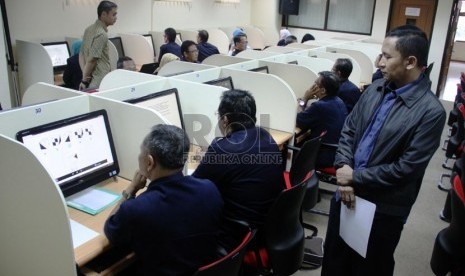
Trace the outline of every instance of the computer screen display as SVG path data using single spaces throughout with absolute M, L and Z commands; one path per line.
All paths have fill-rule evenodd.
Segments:
M 203 83 L 207 84 L 219 86 L 226 88 L 231 90 L 235 88 L 234 87 L 232 79 L 229 75 L 228 77 L 221 78 L 205 82 Z
M 42 43 L 43 46 L 47 52 L 52 62 L 53 67 L 54 71 L 62 71 L 66 68 L 67 60 L 70 56 L 70 51 L 68 45 L 66 41 L 61 42 Z
M 155 56 L 155 48 L 154 50 L 152 35 L 150 34 L 144 34 L 143 36 L 147 41 L 148 42 L 149 42 L 151 48 Z
M 125 56 L 124 50 L 122 42 L 121 37 L 111 37 L 113 38 L 109 38 L 109 39 L 114 45 L 115 46 L 118 53 L 118 57 L 120 58 Z
M 181 107 L 179 99 L 178 92 L 176 88 L 171 88 L 171 89 L 160 91 L 136 98 L 132 98 L 124 101 L 126 102 L 149 108 L 157 111 L 173 125 L 177 126 L 184 129 L 184 123 L 183 121 Z
M 262 73 L 267 73 L 268 75 L 269 71 L 268 66 L 262 66 L 260 67 L 255 68 L 248 70 L 250 71 Z
M 298 61 L 296 60 L 292 61 L 289 61 L 288 64 L 293 64 L 298 65 Z
M 61 189 L 64 196 L 68 196 L 78 192 L 118 174 L 119 172 L 119 167 L 113 142 L 107 114 L 105 110 L 96 111 L 61 120 L 27 129 L 19 131 L 16 135 L 16 139 L 24 144 L 38 159 Z

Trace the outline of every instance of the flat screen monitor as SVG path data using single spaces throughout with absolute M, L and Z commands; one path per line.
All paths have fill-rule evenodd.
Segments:
M 232 79 L 229 75 L 228 77 L 221 78 L 205 82 L 203 83 L 207 84 L 219 86 L 226 88 L 230 90 L 234 89 L 234 87 Z
M 148 43 L 149 41 L 149 44 L 155 56 L 155 49 L 153 43 L 152 35 L 150 34 L 144 34 L 143 36 L 147 41 Z
M 109 38 L 109 39 L 114 45 L 115 46 L 118 53 L 118 58 L 124 57 L 125 55 L 123 46 L 122 42 L 121 37 L 111 37 L 113 38 Z
M 184 124 L 182 116 L 182 112 L 178 94 L 178 90 L 176 88 L 172 88 L 166 90 L 160 91 L 136 98 L 132 98 L 124 101 L 124 102 L 135 104 L 139 106 L 146 107 L 157 111 L 173 125 L 177 126 L 184 129 Z
M 85 189 L 118 174 L 119 172 L 119 167 L 107 114 L 105 110 L 100 110 L 88 113 L 19 131 L 16 135 L 16 139 L 24 144 L 39 160 L 53 179 L 60 187 L 64 196 L 66 197 Z
M 260 67 L 254 68 L 249 70 L 249 71 L 261 73 L 267 73 L 268 75 L 269 71 L 268 66 L 262 66 Z
M 298 65 L 298 61 L 296 60 L 292 61 L 289 61 L 288 64 L 293 64 Z
M 70 51 L 68 45 L 66 41 L 59 41 L 61 42 L 42 43 L 43 46 L 47 52 L 52 62 L 54 72 L 59 72 L 64 70 L 67 64 L 67 60 L 70 56 Z

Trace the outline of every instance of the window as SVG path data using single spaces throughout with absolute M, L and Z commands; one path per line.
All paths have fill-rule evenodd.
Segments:
M 465 4 L 463 0 L 462 3 L 461 9 L 459 15 L 458 23 L 455 36 L 455 41 L 465 41 Z
M 313 29 L 344 32 L 371 35 L 372 24 L 376 0 L 301 0 L 299 4 L 299 15 L 295 15 L 283 16 L 284 26 L 293 27 Z

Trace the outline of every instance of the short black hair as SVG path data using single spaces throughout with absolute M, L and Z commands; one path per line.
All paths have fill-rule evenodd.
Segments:
M 340 72 L 340 77 L 344 79 L 347 79 L 350 75 L 353 69 L 353 65 L 350 59 L 348 58 L 338 58 L 335 63 L 334 66 L 334 68 L 335 70 Z
M 154 126 L 144 139 L 142 145 L 148 152 L 163 168 L 170 169 L 178 169 L 183 167 L 185 162 L 186 162 L 190 146 L 190 142 L 189 138 L 184 130 L 174 125 L 169 125 L 159 124 Z
M 338 76 L 334 73 L 330 71 L 322 71 L 317 74 L 321 77 L 321 86 L 326 90 L 326 94 L 330 96 L 336 96 L 338 92 L 340 84 Z
M 421 67 L 427 66 L 428 55 L 429 49 L 429 43 L 427 38 L 426 33 L 417 27 L 412 25 L 404 25 L 396 28 L 390 31 L 385 37 L 397 37 L 398 39 L 395 46 L 398 51 L 400 52 L 402 57 L 405 58 L 409 56 L 415 56 L 418 61 L 418 67 L 423 68 Z
M 194 41 L 190 40 L 184 40 L 181 45 L 181 52 L 184 57 L 184 52 L 187 52 L 189 47 L 193 45 L 194 45 L 198 46 L 197 45 Z
M 256 122 L 256 106 L 254 97 L 248 91 L 242 90 L 234 89 L 230 90 L 224 91 L 221 97 L 221 101 L 218 108 L 218 112 L 220 117 L 226 116 L 228 120 L 230 129 L 234 131 L 243 128 L 250 128 L 255 126 Z
M 207 42 L 209 38 L 209 35 L 207 31 L 205 30 L 199 30 L 198 33 L 198 35 L 201 41 L 203 42 Z
M 164 33 L 168 39 L 169 42 L 174 42 L 176 38 L 176 30 L 173 28 L 169 27 L 164 30 Z
M 241 42 L 241 38 L 243 37 L 247 38 L 247 35 L 243 33 L 241 33 L 237 35 L 233 38 L 234 44 Z
M 310 40 L 315 40 L 315 37 L 312 35 L 308 33 L 306 33 L 302 38 L 301 43 L 305 43 L 303 42 Z
M 120 57 L 117 61 L 117 69 L 122 69 L 124 66 L 124 62 L 127 61 L 132 61 L 133 59 L 127 56 L 122 56 L 124 57 Z
M 113 8 L 117 8 L 117 4 L 113 2 L 109 1 L 101 1 L 98 6 L 97 9 L 97 11 L 98 17 L 99 19 L 103 12 L 110 12 Z
M 291 43 L 297 42 L 297 37 L 293 35 L 290 35 L 286 37 L 285 40 L 285 45 L 287 45 Z

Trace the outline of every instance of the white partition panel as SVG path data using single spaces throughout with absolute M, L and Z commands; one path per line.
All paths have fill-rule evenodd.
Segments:
M 335 63 L 331 60 L 324 58 L 307 57 L 296 55 L 290 55 L 290 58 L 294 58 L 293 59 L 298 61 L 298 65 L 307 67 L 309 68 L 316 73 L 320 72 L 321 71 L 331 71 L 334 64 Z
M 161 77 L 155 75 L 136 72 L 127 70 L 120 69 L 111 72 L 106 75 L 103 79 L 99 87 L 99 91 L 103 91 L 124 86 L 127 86 L 132 84 L 154 80 L 161 79 Z
M 249 49 L 246 50 L 241 52 L 237 54 L 237 57 L 243 58 L 254 59 L 259 59 L 282 54 L 282 53 L 275 52 L 269 51 L 261 51 Z
M 186 73 L 192 71 L 197 71 L 204 70 L 216 67 L 212 65 L 211 65 L 195 63 L 188 62 L 175 60 L 166 64 L 159 70 L 158 75 L 159 76 L 164 76 L 168 75 Z
M 370 57 L 369 57 L 364 53 L 358 50 L 350 49 L 345 48 L 336 46 L 330 46 L 332 47 L 327 47 L 327 52 L 343 53 L 348 55 L 355 59 L 359 64 L 361 69 L 360 83 L 364 84 L 368 84 L 371 83 L 372 77 L 372 75 L 375 70 L 374 64 L 373 63 Z
M 210 56 L 203 60 L 202 64 L 217 66 L 223 66 L 227 65 L 246 61 L 250 60 L 250 58 L 243 58 L 235 56 L 228 56 L 220 54 L 216 54 Z
M 110 70 L 112 71 L 117 69 L 117 62 L 119 58 L 117 49 L 116 48 L 114 44 L 110 41 L 108 41 L 109 56 L 110 62 Z
M 148 32 L 152 35 L 153 43 L 153 45 L 155 49 L 156 56 L 156 60 L 158 60 L 158 57 L 161 45 L 165 44 L 164 39 L 164 31 L 150 31 L 152 32 Z
M 193 42 L 197 43 L 197 37 L 198 31 L 196 30 L 183 30 L 177 29 L 177 30 L 181 35 L 183 41 L 188 40 L 195 41 Z
M 252 26 L 247 26 L 243 28 L 245 33 L 247 34 L 248 46 L 253 49 L 256 49 L 261 50 L 265 48 L 265 36 L 264 32 L 260 29 L 256 27 Z
M 37 82 L 42 82 L 54 84 L 54 77 L 52 61 L 45 49 L 40 43 L 20 40 L 16 40 L 16 49 L 18 65 L 19 85 L 20 97 L 22 97 L 29 86 Z
M 63 99 L 82 95 L 85 93 L 74 90 L 41 82 L 32 85 L 26 90 L 21 101 L 21 103 L 23 106 L 61 99 Z
M 255 59 L 253 60 L 249 60 L 244 62 L 227 65 L 223 66 L 223 68 L 233 69 L 238 70 L 250 70 L 256 68 L 260 66 L 260 64 L 259 60 Z
M 184 80 L 199 83 L 201 83 L 223 77 L 221 68 L 217 67 L 213 68 L 196 72 L 194 72 L 178 75 L 172 77 L 170 78 Z
M 228 26 L 230 27 L 220 27 L 219 29 L 223 31 L 227 36 L 229 41 L 232 41 L 233 39 L 233 32 L 239 27 L 232 26 Z
M 311 49 L 318 48 L 321 46 L 312 45 L 301 43 L 295 42 L 297 43 L 292 43 L 285 46 L 286 47 L 298 49 Z
M 263 50 L 266 51 L 278 53 L 290 53 L 302 50 L 303 49 L 297 48 L 293 48 L 285 46 L 271 46 Z
M 124 49 L 125 55 L 132 58 L 136 65 L 140 66 L 149 63 L 153 63 L 155 58 L 154 53 L 152 46 L 146 39 L 146 38 L 139 34 L 129 34 L 121 34 L 121 37 Z
M 0 240 L 1 245 L 0 250 L 0 274 L 13 276 L 32 275 L 76 275 L 73 246 L 67 210 L 61 192 L 47 172 L 37 159 L 26 147 L 10 138 L 0 134 L 0 156 L 4 157 L 0 170 L 2 178 L 0 189 L 0 214 L 2 221 Z
M 208 42 L 216 46 L 221 54 L 228 54 L 229 50 L 230 42 L 230 40 L 227 35 L 224 31 L 220 29 L 215 28 L 213 29 L 206 29 L 209 34 L 209 38 Z

